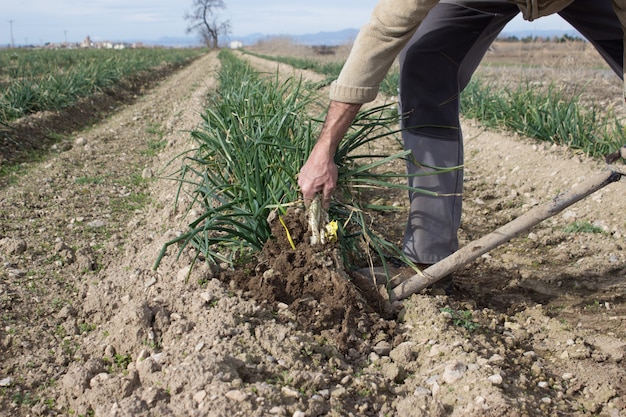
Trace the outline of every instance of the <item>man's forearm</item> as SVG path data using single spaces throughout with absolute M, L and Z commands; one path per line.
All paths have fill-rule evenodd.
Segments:
M 331 101 L 323 127 L 318 140 L 300 171 L 298 180 L 305 202 L 314 198 L 316 193 L 322 193 L 322 201 L 325 208 L 329 207 L 331 196 L 337 182 L 337 167 L 334 161 L 334 156 L 339 144 L 354 120 L 362 104 L 353 104 Z
M 340 142 L 345 135 L 355 118 L 362 105 L 360 104 L 345 103 L 336 101 L 331 101 L 329 107 L 318 141 L 318 146 L 324 146 L 333 156 Z

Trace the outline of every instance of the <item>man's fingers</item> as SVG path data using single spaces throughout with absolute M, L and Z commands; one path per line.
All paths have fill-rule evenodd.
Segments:
M 322 207 L 327 210 L 330 206 L 331 199 L 332 197 L 332 193 L 333 189 L 329 189 L 327 188 L 323 190 L 322 199 Z

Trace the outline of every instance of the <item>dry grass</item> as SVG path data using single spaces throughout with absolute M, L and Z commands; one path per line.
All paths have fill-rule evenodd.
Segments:
M 267 55 L 289 57 L 314 60 L 321 62 L 341 62 L 345 61 L 353 44 L 348 44 L 336 46 L 308 46 L 295 43 L 288 37 L 273 37 L 261 41 L 247 49 L 255 53 Z
M 583 104 L 589 103 L 603 109 L 613 109 L 617 115 L 625 112 L 622 96 L 623 83 L 614 73 L 591 44 L 584 42 L 568 42 L 564 43 L 546 42 L 523 43 L 495 42 L 476 72 L 476 77 L 483 77 L 498 85 L 513 88 L 522 83 L 544 87 L 550 84 L 567 94 L 580 94 L 580 99 Z

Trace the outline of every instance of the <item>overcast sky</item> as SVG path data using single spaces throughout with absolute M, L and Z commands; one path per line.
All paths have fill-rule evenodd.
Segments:
M 12 35 L 14 44 L 21 45 L 26 43 L 37 44 L 45 42 L 80 42 L 88 35 L 94 40 L 155 40 L 163 36 L 174 37 L 186 36 L 185 31 L 187 23 L 182 16 L 191 9 L 192 0 L 0 0 L 0 45 L 10 44 Z M 377 0 L 225 0 L 226 9 L 218 12 L 223 20 L 230 19 L 233 37 L 259 32 L 266 34 L 304 34 L 361 27 L 367 20 Z M 529 23 L 517 17 L 506 30 L 545 29 L 567 29 L 571 28 L 556 15 Z

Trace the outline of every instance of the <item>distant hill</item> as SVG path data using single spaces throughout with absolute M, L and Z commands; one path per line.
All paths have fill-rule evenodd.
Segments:
M 263 39 L 268 39 L 276 37 L 283 37 L 291 39 L 294 43 L 306 45 L 325 45 L 332 46 L 345 44 L 354 41 L 359 30 L 357 29 L 345 29 L 340 31 L 328 32 L 320 32 L 312 34 L 291 35 L 287 34 L 269 34 L 255 33 L 244 36 L 230 36 L 231 40 L 241 41 L 245 45 L 252 45 Z
M 578 31 L 571 29 L 573 30 L 537 30 L 503 31 L 499 36 L 500 38 L 513 37 L 520 39 L 531 37 L 535 37 L 549 39 L 556 37 L 560 37 L 566 35 L 579 38 L 584 38 Z
M 276 37 L 285 37 L 290 39 L 295 43 L 306 45 L 325 45 L 332 46 L 344 44 L 354 41 L 359 31 L 358 29 L 345 29 L 340 31 L 330 32 L 320 32 L 312 34 L 292 35 L 284 35 L 276 34 L 272 35 L 259 33 L 255 33 L 244 36 L 231 36 L 229 40 L 235 40 L 240 41 L 245 45 L 252 45 L 256 43 L 260 40 Z M 516 37 L 520 39 L 529 37 L 538 37 L 547 38 L 560 37 L 566 34 L 573 37 L 582 37 L 576 30 L 526 30 L 524 31 L 512 31 L 502 32 L 500 37 Z
M 168 47 L 193 47 L 202 46 L 201 42 L 198 39 L 198 37 L 162 37 L 155 40 L 139 40 L 143 43 L 147 45 L 156 45 Z
M 296 35 L 282 34 L 271 34 L 255 33 L 242 36 L 229 36 L 225 41 L 241 41 L 245 47 L 256 44 L 260 40 L 278 37 L 283 37 L 291 39 L 295 43 L 305 45 L 320 45 L 335 46 L 353 42 L 360 30 L 350 28 L 338 31 Z M 500 33 L 500 37 L 516 37 L 519 39 L 530 37 L 535 37 L 550 38 L 562 36 L 566 34 L 573 37 L 582 37 L 576 30 L 526 30 L 524 31 L 508 31 Z M 197 37 L 164 37 L 154 40 L 141 40 L 141 42 L 150 45 L 158 45 L 170 47 L 189 47 L 198 46 L 201 44 Z

